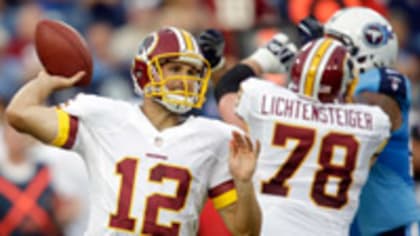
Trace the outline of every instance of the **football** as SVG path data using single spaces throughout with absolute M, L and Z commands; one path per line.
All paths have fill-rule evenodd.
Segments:
M 92 78 L 92 74 L 93 66 L 92 57 L 87 47 L 87 44 L 83 37 L 72 27 L 64 22 L 48 19 L 44 19 L 37 23 L 35 34 L 35 48 L 39 59 L 44 68 L 49 74 L 70 77 L 79 71 L 84 70 L 86 74 L 75 86 L 88 86 Z

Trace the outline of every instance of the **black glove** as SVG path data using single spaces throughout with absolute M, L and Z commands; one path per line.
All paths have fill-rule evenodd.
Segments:
M 208 29 L 202 32 L 201 32 L 198 39 L 198 43 L 201 50 L 204 56 L 209 62 L 213 70 L 216 70 L 222 67 L 224 63 L 224 54 L 223 56 L 224 51 L 225 41 L 223 35 L 220 31 L 213 29 Z
M 299 40 L 300 46 L 301 46 L 312 40 L 322 37 L 323 37 L 324 33 L 323 25 L 316 19 L 311 16 L 309 16 L 304 19 L 300 21 L 297 27 L 298 28 Z

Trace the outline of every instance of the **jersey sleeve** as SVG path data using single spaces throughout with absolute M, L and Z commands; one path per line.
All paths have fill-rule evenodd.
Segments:
M 57 134 L 55 138 L 51 143 L 52 145 L 66 149 L 71 149 L 74 145 L 78 131 L 79 131 L 79 120 L 77 116 L 70 115 L 70 114 L 59 108 L 58 109 L 57 107 L 56 112 L 58 123 L 58 130 Z
M 68 101 L 64 103 L 60 104 L 56 107 L 56 111 L 58 123 L 58 131 L 55 138 L 51 143 L 53 145 L 65 149 L 70 149 L 76 151 L 81 151 L 83 148 L 86 139 L 89 139 L 89 133 L 87 128 L 92 119 L 92 113 L 94 113 L 95 100 L 93 96 L 89 95 L 79 94 L 75 98 Z
M 101 105 L 107 101 L 102 98 L 98 97 L 94 95 L 80 94 L 79 94 L 73 99 L 71 99 L 64 103 L 58 105 L 58 108 L 74 116 L 84 120 L 86 122 L 90 122 L 90 119 L 93 119 L 92 114 L 97 113 L 101 110 Z
M 402 111 L 409 109 L 411 103 L 410 84 L 409 80 L 405 76 L 398 72 L 392 69 L 384 68 L 375 68 L 361 74 L 357 85 L 355 91 L 356 96 L 363 92 L 374 92 L 383 94 L 387 95 L 396 100 L 400 107 Z
M 231 132 L 234 129 L 240 131 L 232 127 L 218 132 L 223 133 L 224 139 L 220 140 L 219 147 L 217 155 L 217 160 L 210 176 L 210 184 L 208 192 L 208 196 L 213 202 L 216 209 L 220 209 L 230 205 L 237 201 L 237 193 L 235 188 L 233 179 L 229 171 L 228 157 L 229 155 L 229 144 Z
M 230 205 L 236 202 L 237 200 L 237 193 L 232 179 L 230 179 L 210 189 L 208 193 L 209 198 L 212 200 L 214 205 L 216 209 L 220 209 Z

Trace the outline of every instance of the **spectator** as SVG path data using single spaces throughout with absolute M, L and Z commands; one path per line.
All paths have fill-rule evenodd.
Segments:
M 29 137 L 18 133 L 9 125 L 5 125 L 4 130 L 4 134 L 7 151 L 7 158 L 1 159 L 0 172 L 0 235 L 49 235 L 53 236 L 60 235 L 62 229 L 58 221 L 56 204 L 58 199 L 55 191 L 52 186 L 52 181 L 49 168 L 45 165 L 35 161 L 27 156 L 27 151 L 31 144 Z

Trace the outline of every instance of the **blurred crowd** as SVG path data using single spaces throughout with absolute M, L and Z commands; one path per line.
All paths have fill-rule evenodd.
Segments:
M 226 40 L 225 54 L 228 66 L 234 64 L 271 38 L 275 33 L 281 31 L 288 34 L 297 43 L 297 32 L 295 24 L 305 17 L 311 14 L 322 21 L 328 18 L 336 9 L 346 6 L 362 5 L 372 7 L 390 20 L 397 34 L 400 48 L 400 55 L 397 66 L 399 70 L 410 78 L 413 86 L 412 97 L 413 104 L 411 121 L 413 133 L 414 162 L 415 168 L 420 173 L 420 123 L 420 13 L 420 0 L 349 0 L 343 1 L 289 0 L 0 0 L 0 123 L 5 123 L 1 114 L 14 93 L 21 85 L 34 77 L 41 67 L 36 55 L 33 43 L 36 24 L 40 19 L 47 18 L 61 20 L 75 27 L 86 39 L 94 60 L 93 80 L 89 87 L 62 91 L 51 97 L 51 102 L 55 103 L 64 101 L 79 92 L 93 93 L 126 100 L 137 99 L 132 88 L 130 70 L 132 60 L 144 35 L 162 26 L 172 25 L 183 28 L 197 35 L 206 28 L 214 28 L 222 31 Z M 14 144 L 4 141 L 0 134 L 0 175 L 7 163 L 22 163 L 35 162 L 48 163 L 52 173 L 52 185 L 56 190 L 56 194 L 65 204 L 58 204 L 57 222 L 64 227 L 65 235 L 80 235 L 83 230 L 88 209 L 86 173 L 82 161 L 71 153 L 31 142 L 19 142 Z M 200 115 L 217 118 L 218 114 L 213 95 L 210 87 L 207 101 Z M 25 151 L 22 154 L 31 158 L 13 158 L 14 154 L 13 150 Z M 286 79 L 272 74 L 269 78 L 282 84 Z M 7 124 L 0 125 L 0 131 L 7 130 Z M 73 207 L 65 208 L 66 203 Z M 12 146 L 20 144 L 19 149 Z

